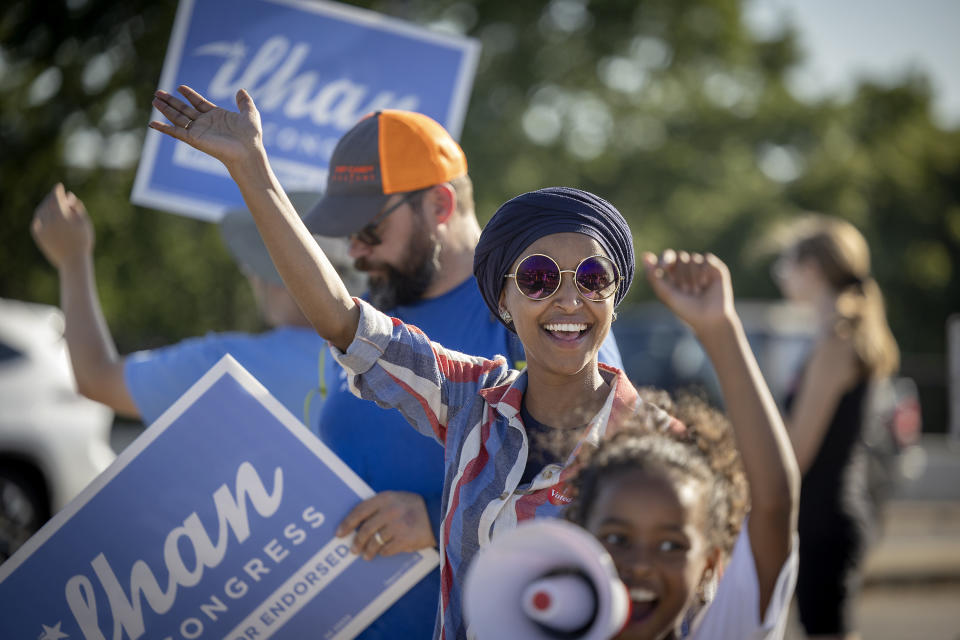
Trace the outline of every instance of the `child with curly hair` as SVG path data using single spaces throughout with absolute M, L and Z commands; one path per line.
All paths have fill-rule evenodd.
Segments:
M 620 638 L 660 640 L 681 638 L 746 640 L 782 638 L 797 573 L 796 512 L 798 497 L 798 473 L 783 424 L 747 344 L 733 301 L 728 270 L 717 258 L 668 251 L 658 260 L 648 253 L 644 258 L 648 278 L 662 301 L 692 327 L 713 362 L 722 387 L 730 422 L 699 399 L 686 396 L 675 406 L 664 393 L 648 398 L 647 406 L 658 405 L 685 424 L 685 430 L 662 430 L 662 419 L 654 409 L 637 415 L 587 455 L 573 484 L 575 499 L 565 516 L 594 534 L 609 552 L 630 594 L 632 613 Z

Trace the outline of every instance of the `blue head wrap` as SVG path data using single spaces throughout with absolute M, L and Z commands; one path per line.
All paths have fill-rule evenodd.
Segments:
M 513 264 L 533 242 L 544 236 L 566 232 L 582 233 L 597 240 L 606 254 L 616 265 L 624 279 L 614 296 L 614 303 L 619 304 L 626 294 L 634 276 L 635 262 L 631 232 L 625 219 L 611 203 L 589 192 L 569 187 L 552 187 L 523 194 L 512 199 L 502 205 L 483 229 L 474 255 L 474 273 L 483 297 L 494 316 L 499 319 L 499 298 L 504 282 L 504 278 Z

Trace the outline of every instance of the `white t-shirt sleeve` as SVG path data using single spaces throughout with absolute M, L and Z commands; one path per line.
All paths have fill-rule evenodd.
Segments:
M 790 603 L 796 584 L 798 560 L 798 540 L 794 534 L 790 552 L 779 573 L 772 596 L 762 619 L 758 610 L 759 598 L 759 585 L 746 522 L 744 522 L 734 548 L 731 558 L 719 583 L 715 598 L 699 615 L 689 636 L 690 640 L 778 640 L 784 638 Z

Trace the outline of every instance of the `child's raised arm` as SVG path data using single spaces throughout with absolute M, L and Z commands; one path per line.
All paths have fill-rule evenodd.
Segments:
M 182 86 L 177 89 L 190 103 L 185 103 L 165 91 L 156 91 L 153 105 L 169 120 L 170 124 L 153 121 L 150 126 L 221 161 L 237 184 L 274 262 L 287 287 L 318 334 L 345 351 L 355 335 L 359 319 L 359 310 L 335 270 L 303 224 L 271 169 L 263 146 L 260 114 L 246 90 L 238 91 L 236 98 L 239 113 L 219 108 L 189 87 Z
M 712 254 L 701 255 L 667 250 L 659 258 L 647 252 L 643 257 L 647 278 L 660 300 L 693 329 L 716 370 L 750 490 L 751 508 L 748 527 L 760 590 L 759 610 L 763 616 L 771 597 L 782 566 L 789 554 L 795 529 L 800 477 L 788 436 L 779 412 L 750 349 L 740 320 L 734 308 L 732 287 L 729 272 L 725 264 Z

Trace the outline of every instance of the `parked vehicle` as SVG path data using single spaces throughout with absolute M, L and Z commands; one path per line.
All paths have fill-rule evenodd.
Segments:
M 618 311 L 619 317 L 612 327 L 623 359 L 625 372 L 637 386 L 651 386 L 672 392 L 691 387 L 701 389 L 712 403 L 721 404 L 719 384 L 708 359 L 691 331 L 663 306 L 653 302 L 623 306 Z M 796 373 L 810 349 L 813 339 L 813 319 L 806 309 L 780 301 L 738 301 L 737 308 L 750 344 L 766 380 L 778 402 L 782 402 L 795 380 Z
M 63 333 L 64 318 L 57 307 L 0 299 L 0 562 L 6 559 L 50 518 L 113 461 L 115 455 L 109 443 L 113 413 L 104 406 L 81 397 L 76 392 Z

